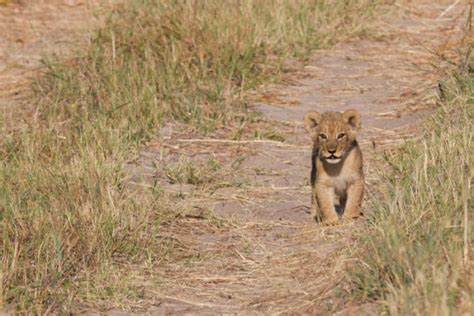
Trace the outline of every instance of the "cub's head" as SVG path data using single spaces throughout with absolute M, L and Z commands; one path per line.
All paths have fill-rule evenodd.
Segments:
M 342 113 L 338 112 L 326 112 L 322 114 L 314 111 L 311 111 L 306 114 L 304 118 L 304 123 L 307 130 L 309 132 L 314 143 L 318 146 L 320 158 L 331 164 L 335 164 L 340 162 L 342 157 L 354 142 L 357 132 L 360 128 L 361 123 L 359 111 L 351 109 Z

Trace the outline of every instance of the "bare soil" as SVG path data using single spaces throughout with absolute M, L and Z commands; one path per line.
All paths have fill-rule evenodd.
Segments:
M 231 130 L 221 129 L 210 137 L 203 138 L 191 133 L 182 133 L 171 124 L 164 128 L 158 137 L 127 166 L 132 183 L 143 185 L 157 182 L 176 198 L 176 208 L 182 211 L 176 220 L 163 226 L 158 238 L 173 245 L 177 253 L 158 265 L 155 272 L 160 280 L 159 290 L 146 293 L 151 298 L 147 314 L 326 314 L 378 313 L 371 304 L 362 304 L 351 300 L 345 268 L 351 264 L 357 233 L 366 228 L 364 220 L 347 222 L 335 227 L 324 227 L 311 219 L 309 181 L 311 146 L 301 121 L 308 110 L 339 111 L 354 108 L 362 113 L 363 129 L 359 138 L 364 153 L 367 184 L 367 200 L 374 198 L 376 175 L 374 165 L 384 150 L 414 137 L 418 120 L 434 105 L 440 71 L 438 67 L 460 39 L 463 13 L 468 1 L 398 1 L 397 10 L 376 22 L 380 35 L 343 42 L 330 49 L 317 51 L 307 65 L 291 75 L 291 84 L 266 87 L 254 95 L 250 110 L 263 113 L 262 120 L 249 127 L 274 128 L 284 137 L 284 141 L 268 140 L 233 141 Z M 87 31 L 99 21 L 93 13 L 101 6 L 110 4 L 101 1 L 45 0 L 31 3 L 16 2 L 0 8 L 0 104 L 3 108 L 17 106 L 28 94 L 27 87 L 37 72 L 42 57 L 55 53 L 66 54 L 77 47 L 75 43 L 87 40 Z M 206 183 L 197 185 L 172 183 L 167 175 L 168 166 L 184 160 L 205 162 L 210 158 L 219 162 L 220 167 Z M 368 214 L 371 210 L 368 201 L 363 208 Z M 117 309 L 109 314 L 122 314 Z

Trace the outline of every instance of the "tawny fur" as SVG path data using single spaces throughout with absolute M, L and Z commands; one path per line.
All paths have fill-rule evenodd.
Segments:
M 360 210 L 364 193 L 364 179 L 362 154 L 356 139 L 357 132 L 360 128 L 360 114 L 355 110 L 348 110 L 342 113 L 332 112 L 320 113 L 313 111 L 308 112 L 304 119 L 305 127 L 310 134 L 313 142 L 311 179 L 313 204 L 316 219 L 322 219 L 324 223 L 330 225 L 337 224 L 339 219 L 335 204 L 339 204 L 343 210 L 342 218 L 357 218 L 362 214 Z

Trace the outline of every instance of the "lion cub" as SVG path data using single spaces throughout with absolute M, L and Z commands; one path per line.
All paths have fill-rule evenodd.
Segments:
M 356 136 L 361 124 L 359 111 L 351 109 L 342 113 L 336 112 L 328 112 L 321 114 L 314 111 L 308 112 L 304 118 L 305 127 L 310 134 L 313 142 L 311 180 L 312 190 L 312 200 L 317 220 L 322 215 L 324 224 L 332 225 L 337 224 L 338 220 L 335 204 L 342 210 L 343 218 L 356 218 L 361 215 L 360 208 L 363 199 L 364 189 L 364 179 L 362 153 L 356 140 Z

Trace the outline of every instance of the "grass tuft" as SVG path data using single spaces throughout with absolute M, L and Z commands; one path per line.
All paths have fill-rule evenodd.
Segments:
M 216 159 L 210 158 L 205 162 L 198 162 L 191 160 L 185 159 L 181 159 L 178 163 L 170 164 L 165 167 L 165 174 L 169 182 L 173 184 L 177 183 L 184 184 L 200 185 L 208 183 L 213 181 L 216 173 L 220 168 L 220 164 Z
M 471 63 L 464 74 L 458 74 L 443 82 L 443 93 L 440 98 L 438 111 L 427 122 L 422 141 L 411 142 L 386 158 L 392 168 L 384 174 L 383 180 L 386 184 L 384 197 L 376 205 L 376 211 L 369 235 L 362 238 L 364 245 L 359 258 L 359 263 L 352 272 L 355 294 L 367 300 L 377 300 L 390 314 L 411 315 L 469 314 L 474 308 L 474 266 L 473 257 L 474 201 L 472 197 L 472 185 L 474 174 L 473 153 L 474 89 L 474 55 L 471 54 Z

